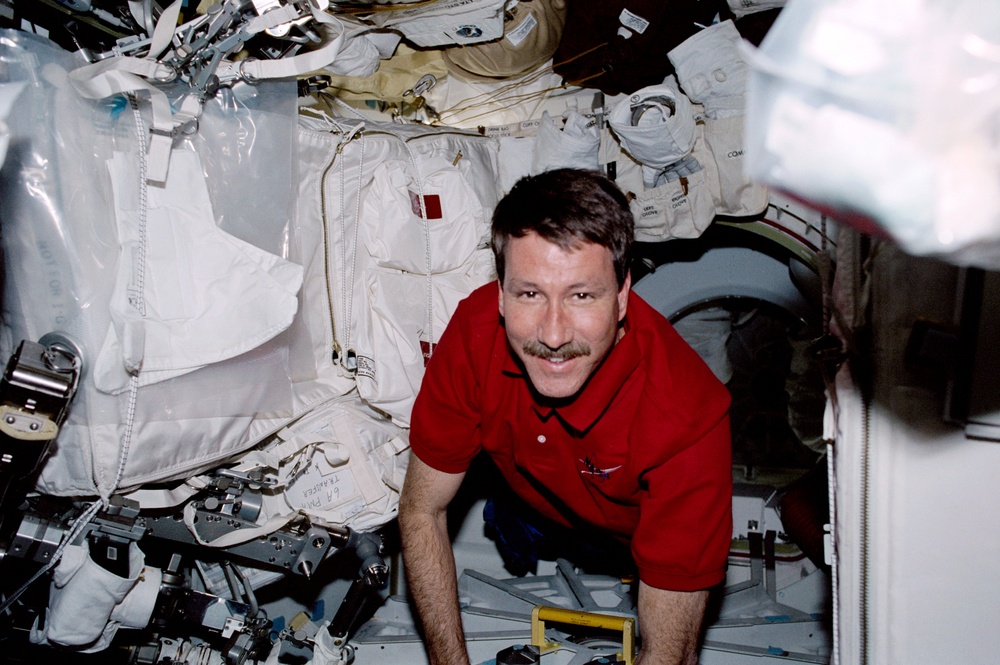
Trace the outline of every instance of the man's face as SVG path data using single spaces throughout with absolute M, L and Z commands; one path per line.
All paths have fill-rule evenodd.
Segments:
M 630 278 L 618 289 L 610 250 L 597 244 L 582 241 L 578 247 L 567 251 L 533 233 L 509 240 L 505 248 L 505 279 L 499 290 L 499 312 L 504 318 L 508 340 L 525 367 L 531 383 L 541 395 L 552 398 L 567 398 L 577 394 L 614 344 L 621 320 L 625 317 Z

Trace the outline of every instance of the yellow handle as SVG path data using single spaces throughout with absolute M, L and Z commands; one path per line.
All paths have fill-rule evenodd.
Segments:
M 626 665 L 632 665 L 634 659 L 635 643 L 635 620 L 631 617 L 623 617 L 548 606 L 536 606 L 532 613 L 532 644 L 543 650 L 551 648 L 558 645 L 546 642 L 545 637 L 545 621 L 611 630 L 622 632 L 622 652 L 618 654 L 624 661 Z

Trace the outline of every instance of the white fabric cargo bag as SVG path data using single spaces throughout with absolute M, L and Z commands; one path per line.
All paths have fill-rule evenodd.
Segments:
M 561 168 L 597 169 L 600 139 L 598 123 L 593 117 L 589 118 L 574 108 L 568 108 L 561 119 L 555 119 L 545 110 L 537 131 L 537 141 L 533 155 L 531 173 L 536 174 L 549 170 Z
M 452 46 L 488 42 L 504 36 L 504 8 L 507 0 L 442 0 L 431 4 L 413 3 L 413 7 L 403 6 L 393 11 L 372 13 L 370 20 L 380 28 L 389 28 L 400 31 L 406 40 L 420 47 Z
M 299 421 L 280 431 L 265 451 L 302 446 L 291 458 L 285 458 L 285 464 L 291 463 L 296 470 L 281 493 L 288 505 L 316 523 L 350 527 L 359 531 L 373 530 L 395 518 L 409 457 L 409 445 L 407 432 L 364 405 L 356 394 L 352 393 L 315 409 Z
M 768 201 L 767 188 L 749 178 L 744 157 L 744 123 L 749 72 L 750 67 L 744 54 L 742 39 L 731 19 L 712 25 L 693 35 L 670 51 L 668 57 L 676 69 L 677 79 L 686 95 L 703 109 L 704 137 L 707 148 L 714 159 L 719 179 L 719 188 L 714 192 L 717 214 L 738 217 L 758 215 L 766 209 Z
M 188 502 L 183 507 L 184 522 L 197 542 L 210 547 L 225 548 L 266 536 L 291 523 L 306 520 L 312 524 L 331 527 L 349 527 L 358 531 L 372 530 L 388 522 L 395 516 L 409 458 L 408 432 L 364 404 L 355 391 L 315 407 L 307 414 L 268 437 L 258 447 L 231 460 L 227 467 L 236 473 L 260 475 L 260 510 L 254 522 L 210 540 L 200 531 L 196 503 Z M 190 479 L 179 489 L 170 494 L 145 491 L 130 496 L 160 506 L 175 505 L 209 483 L 209 476 L 198 476 Z M 170 501 L 176 495 L 181 501 Z
M 496 140 L 465 131 L 369 122 L 304 118 L 300 126 L 300 144 L 314 151 L 326 145 L 329 162 L 319 167 L 323 179 L 309 206 L 299 205 L 299 212 L 321 221 L 326 233 L 328 286 L 336 333 L 332 351 L 345 374 L 355 376 L 359 393 L 368 404 L 391 416 L 396 423 L 405 427 L 423 374 L 425 356 L 436 343 L 461 298 L 493 278 L 492 255 L 488 248 L 491 213 L 500 197 Z
M 499 147 L 499 167 L 501 191 L 507 193 L 520 178 L 559 168 L 599 169 L 600 129 L 598 119 L 593 115 L 570 106 L 556 114 L 543 109 L 542 117 L 515 123 L 482 128 L 486 135 L 497 139 Z
M 693 149 L 696 138 L 696 123 L 690 99 L 678 90 L 676 82 L 669 78 L 663 84 L 643 88 L 631 94 L 621 96 L 612 105 L 608 114 L 608 123 L 625 152 L 643 166 L 645 186 L 649 188 L 656 187 L 664 170 L 688 156 Z

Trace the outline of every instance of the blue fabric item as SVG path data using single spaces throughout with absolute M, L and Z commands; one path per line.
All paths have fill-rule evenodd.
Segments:
M 325 615 L 325 600 L 321 598 L 313 605 L 311 612 L 311 620 L 315 622 L 317 621 L 321 621 Z
M 538 559 L 545 536 L 541 531 L 514 511 L 504 502 L 497 503 L 494 497 L 490 497 L 484 506 L 483 515 L 487 528 L 487 533 L 496 543 L 500 554 L 508 571 L 518 577 L 536 572 Z
M 494 540 L 507 570 L 513 575 L 518 577 L 537 572 L 537 561 L 564 558 L 586 570 L 621 575 L 634 573 L 634 565 L 628 546 L 598 531 L 582 528 L 578 529 L 568 528 L 549 520 L 537 512 L 508 489 L 495 492 L 486 502 L 483 512 L 487 535 Z

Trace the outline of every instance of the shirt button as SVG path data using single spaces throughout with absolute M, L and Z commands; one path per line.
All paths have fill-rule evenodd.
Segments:
M 544 435 L 540 435 L 537 437 L 537 441 L 540 443 L 544 443 L 546 442 L 546 438 Z

